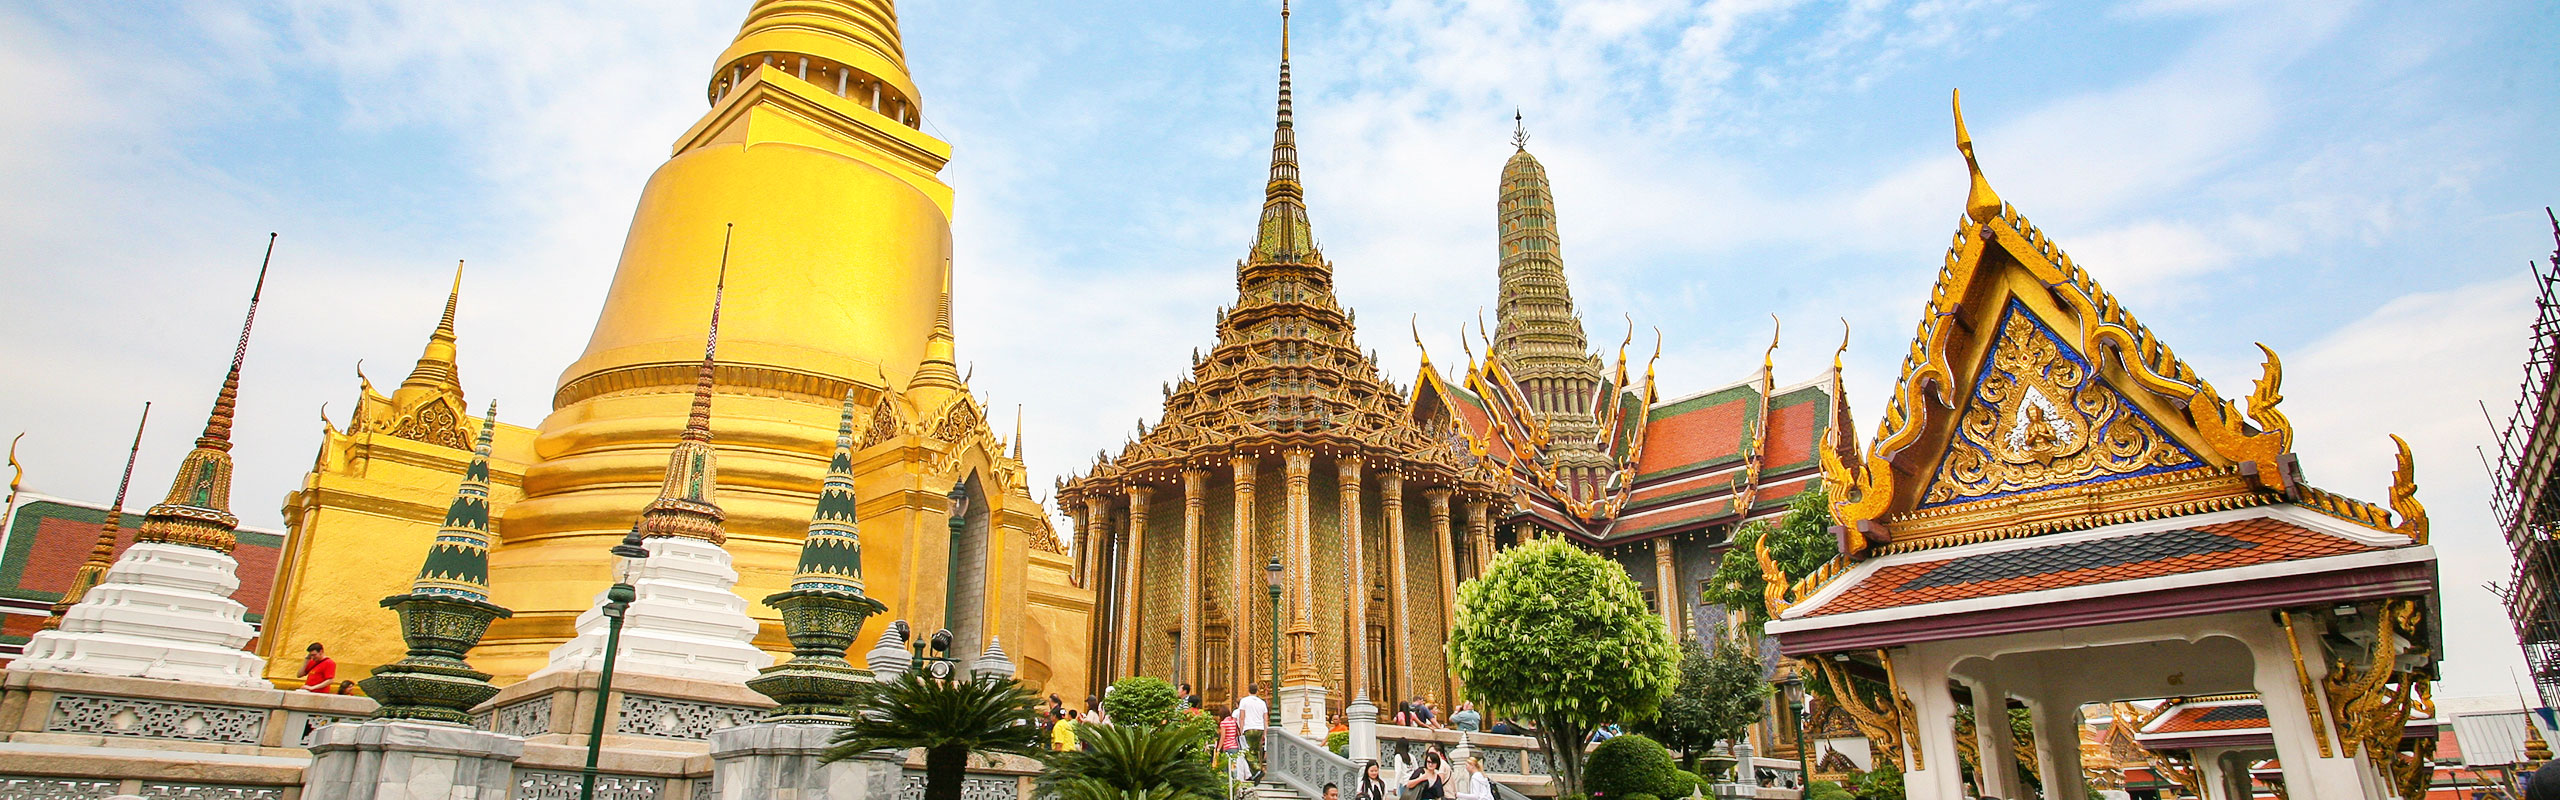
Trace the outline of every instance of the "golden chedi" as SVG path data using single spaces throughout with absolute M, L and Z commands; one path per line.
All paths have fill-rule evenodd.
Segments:
M 491 601 L 517 612 L 491 629 L 472 662 L 504 684 L 541 668 L 612 575 L 609 550 L 656 495 L 668 455 L 685 423 L 700 362 L 701 320 L 733 224 L 714 402 L 720 502 L 742 597 L 763 597 L 786 589 L 833 448 L 838 409 L 849 394 L 863 413 L 853 462 L 870 595 L 889 606 L 864 635 L 899 617 L 924 630 L 950 626 L 969 649 L 998 636 L 1022 660 L 1022 677 L 1069 693 L 1085 688 L 1083 639 L 1091 593 L 1069 585 L 1070 563 L 1026 487 L 1018 442 L 1000 442 L 958 370 L 949 311 L 951 189 L 937 178 L 951 148 L 921 131 L 921 96 L 908 72 L 891 0 L 759 0 L 703 87 L 711 109 L 683 133 L 641 194 L 618 269 L 584 354 L 562 373 L 550 414 L 527 441 L 520 429 L 498 426 L 492 492 L 500 535 L 490 557 Z M 284 611 L 272 622 L 295 642 L 315 638 L 396 659 L 389 623 L 352 610 L 320 629 Z M 426 527 L 392 541 L 431 538 L 433 520 L 386 520 L 441 501 L 406 485 L 369 487 L 400 496 L 397 513 L 366 518 L 366 527 Z M 335 579 L 333 558 L 288 558 L 278 597 Z M 750 603 L 764 650 L 788 650 L 773 608 Z M 358 540 L 353 529 L 336 531 L 295 529 L 296 546 Z M 946 527 L 955 482 L 970 496 L 957 543 Z M 325 485 L 324 473 L 361 475 L 365 465 L 324 454 L 313 480 Z M 399 563 L 415 554 L 345 553 L 339 559 Z M 325 520 L 335 499 L 304 500 Z

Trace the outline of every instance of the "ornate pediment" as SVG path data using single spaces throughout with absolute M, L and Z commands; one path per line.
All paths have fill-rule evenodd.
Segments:
M 1988 528 L 2045 531 L 2154 516 L 2242 495 L 2291 498 L 2302 494 L 2291 463 L 2292 426 L 2279 411 L 2281 364 L 2270 350 L 2246 409 L 2221 395 L 2047 236 L 1994 193 L 1978 167 L 1959 109 L 1956 130 L 1973 181 L 1961 222 L 1946 255 L 1873 441 L 1863 452 L 1848 444 L 1821 448 L 1825 482 L 1846 551 L 1855 557 L 1887 543 L 1902 549 L 1977 537 Z M 2025 496 L 2070 489 L 2072 495 Z
M 1927 508 L 2201 467 L 2205 463 L 2187 446 L 2174 439 L 2100 375 L 2099 371 L 2020 302 L 2011 300 L 2002 311 L 1997 336 L 1978 367 L 1933 476 L 1925 486 L 1918 507 Z

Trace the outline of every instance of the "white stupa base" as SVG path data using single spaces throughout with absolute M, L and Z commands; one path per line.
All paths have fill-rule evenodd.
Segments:
M 263 659 L 242 649 L 257 633 L 244 619 L 245 607 L 229 596 L 238 589 L 237 563 L 230 555 L 203 548 L 163 543 L 137 543 L 127 548 L 98 584 L 68 611 L 57 630 L 37 632 L 11 670 L 66 672 L 158 679 L 227 686 L 266 687 Z
M 1329 721 L 1326 717 L 1326 703 L 1329 692 L 1325 686 L 1319 683 L 1285 685 L 1280 688 L 1281 726 L 1294 734 L 1321 743 L 1327 734 Z
M 773 657 L 752 644 L 760 626 L 744 612 L 748 602 L 734 593 L 737 577 L 730 554 L 711 542 L 685 538 L 655 538 L 645 541 L 649 554 L 639 567 L 633 583 L 636 595 L 625 614 L 615 666 L 616 674 L 652 674 L 685 679 L 742 683 L 773 663 Z M 608 633 L 601 592 L 596 603 L 577 618 L 575 637 L 552 651 L 547 665 L 531 678 L 558 672 L 601 672 Z

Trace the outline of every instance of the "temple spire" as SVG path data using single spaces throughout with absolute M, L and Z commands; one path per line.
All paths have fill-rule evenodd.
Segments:
M 1529 137 L 1525 130 L 1525 120 L 1520 110 L 1515 107 L 1515 130 L 1512 142 L 1514 143 L 1516 152 L 1525 152 L 1525 144 Z
M 237 518 L 227 510 L 233 463 L 228 453 L 241 373 L 265 279 L 271 261 L 277 234 L 271 233 L 232 359 L 203 433 L 183 460 L 164 501 L 148 510 L 136 542 L 181 544 L 229 553 L 236 544 Z
M 473 455 L 445 515 L 442 527 L 430 547 L 413 585 L 412 594 L 449 596 L 480 602 L 488 601 L 487 553 L 492 544 L 489 501 L 490 465 L 497 405 L 491 401 L 473 446 Z
M 637 527 L 644 538 L 678 537 L 699 539 L 718 544 L 726 541 L 722 526 L 725 516 L 715 500 L 716 455 L 711 445 L 710 421 L 721 308 L 724 295 L 728 240 L 726 233 L 717 275 L 703 359 L 700 365 L 686 425 L 672 451 L 659 496 L 644 509 Z
M 408 394 L 414 391 L 433 392 L 450 392 L 459 398 L 461 393 L 458 375 L 455 319 L 464 262 L 457 261 L 451 288 L 439 322 L 431 333 L 427 344 L 413 370 L 402 385 L 400 394 Z
M 792 590 L 828 590 L 860 594 L 864 589 L 852 457 L 857 396 L 850 389 L 844 398 L 834 452 L 806 532 L 801 554 L 791 585 Z
M 42 625 L 46 631 L 58 628 L 63 615 L 83 598 L 89 589 L 97 585 L 114 562 L 116 541 L 121 531 L 121 517 L 143 433 L 146 426 L 151 403 L 146 401 L 140 418 L 114 500 L 108 509 L 97 539 L 89 556 L 75 571 L 71 583 L 62 596 L 51 607 L 49 615 Z
M 1301 183 L 1295 142 L 1289 52 L 1289 0 L 1282 0 L 1281 47 L 1274 142 L 1265 203 L 1250 261 L 1262 263 L 1280 262 L 1299 263 L 1317 261 Z
M 957 391 L 965 382 L 957 368 L 952 306 L 953 265 L 946 259 L 941 291 L 934 323 L 926 343 L 925 354 L 909 385 L 911 391 L 918 388 L 935 388 Z

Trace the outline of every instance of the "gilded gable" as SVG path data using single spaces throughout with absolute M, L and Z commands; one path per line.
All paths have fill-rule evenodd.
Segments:
M 2201 467 L 2205 463 L 2108 383 L 2084 355 L 2075 351 L 2023 304 L 2012 299 L 2002 311 L 1997 338 L 1983 358 L 1946 447 L 1918 507 L 1925 508 Z

